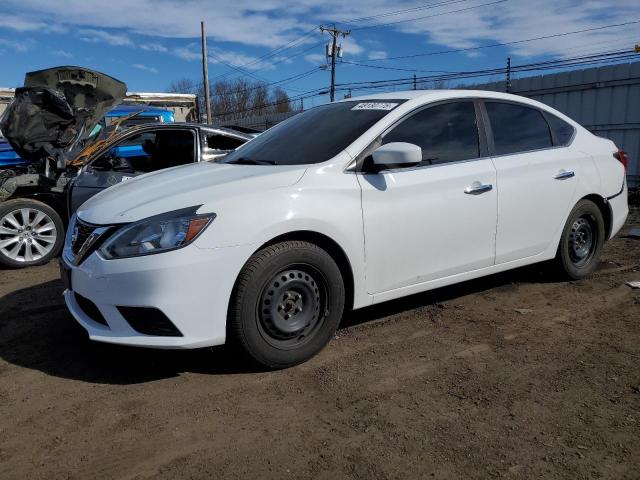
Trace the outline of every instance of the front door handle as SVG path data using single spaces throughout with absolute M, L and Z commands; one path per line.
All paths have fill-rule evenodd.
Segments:
M 483 184 L 477 181 L 471 185 L 464 189 L 464 193 L 467 194 L 477 195 L 489 191 L 493 189 L 493 184 Z
M 561 180 L 571 178 L 575 176 L 575 172 L 571 171 L 560 170 L 554 177 L 554 179 Z

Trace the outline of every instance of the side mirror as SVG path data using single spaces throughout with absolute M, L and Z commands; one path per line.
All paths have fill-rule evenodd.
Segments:
M 383 167 L 392 168 L 398 168 L 414 166 L 422 162 L 422 149 L 417 145 L 405 142 L 392 142 L 378 147 L 372 154 L 374 165 L 379 168 Z

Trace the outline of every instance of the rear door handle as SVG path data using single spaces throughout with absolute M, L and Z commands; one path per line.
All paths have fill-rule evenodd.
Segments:
M 573 171 L 567 171 L 561 170 L 561 171 L 557 173 L 554 177 L 554 179 L 561 180 L 571 178 L 575 176 L 575 172 Z
M 471 185 L 466 188 L 465 187 L 464 193 L 467 194 L 477 195 L 489 191 L 493 189 L 493 185 L 491 184 L 483 184 L 479 182 L 476 181 Z

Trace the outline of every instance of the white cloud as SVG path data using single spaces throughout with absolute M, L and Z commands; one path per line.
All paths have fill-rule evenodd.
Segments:
M 140 70 L 155 74 L 159 72 L 158 71 L 155 67 L 151 67 L 144 64 L 136 63 L 137 64 L 132 64 L 132 67 Z
M 68 0 L 61 2 L 46 0 L 2 0 L 0 11 L 0 27 L 22 32 L 63 30 L 70 27 L 84 32 L 80 37 L 86 41 L 106 43 L 117 46 L 132 46 L 134 35 L 162 38 L 198 39 L 200 32 L 200 20 L 205 20 L 211 44 L 229 42 L 271 49 L 294 41 L 316 25 L 415 7 L 423 7 L 411 12 L 342 26 L 353 29 L 353 35 L 342 41 L 346 57 L 365 56 L 365 50 L 358 42 L 369 46 L 368 39 L 385 40 L 385 34 L 392 30 L 409 35 L 407 50 L 418 52 L 433 48 L 434 43 L 446 49 L 468 48 L 490 43 L 501 43 L 640 19 L 640 5 L 637 0 L 617 0 L 613 6 L 611 0 L 516 0 L 443 15 L 439 14 L 479 5 L 492 0 L 481 0 L 426 8 L 424 0 L 352 0 L 346 3 L 342 0 L 299 0 L 294 4 L 284 0 L 240 0 L 229 6 L 213 6 L 204 0 L 110 0 L 107 10 L 103 0 Z M 509 46 L 509 53 L 514 56 L 563 55 L 594 43 L 637 42 L 638 25 L 621 27 Z M 138 46 L 148 51 L 171 54 L 191 60 L 198 57 L 190 47 L 171 49 L 157 42 L 144 42 Z M 283 52 L 284 56 L 321 40 L 320 32 L 306 36 L 296 48 Z M 411 20 L 386 27 L 357 31 L 358 27 L 400 20 Z M 378 53 L 389 47 L 381 45 L 371 49 Z M 232 54 L 237 60 L 240 54 Z
M 313 53 L 315 54 L 309 54 L 304 57 L 308 62 L 317 65 L 325 64 L 327 60 L 325 55 L 323 54 L 317 54 Z
M 386 51 L 378 50 L 373 50 L 375 51 L 370 51 L 368 54 L 368 59 L 371 60 L 379 60 L 387 58 L 388 55 Z
M 195 50 L 197 44 L 190 44 L 183 47 L 178 47 L 171 50 L 171 54 L 172 54 L 184 60 L 192 61 L 193 60 L 197 60 L 201 59 L 202 55 L 200 51 Z
M 52 54 L 56 56 L 58 56 L 66 58 L 73 58 L 73 54 L 64 50 L 52 50 L 51 53 Z
M 168 51 L 169 49 L 163 45 L 158 43 L 144 43 L 139 45 L 139 48 L 144 49 L 142 50 L 157 52 L 163 53 Z
M 81 40 L 92 43 L 98 43 L 100 42 L 107 43 L 113 46 L 127 46 L 132 45 L 130 38 L 124 34 L 117 34 L 106 32 L 108 31 L 93 29 L 82 29 L 78 32 Z
M 23 53 L 27 51 L 32 48 L 35 43 L 33 40 L 29 39 L 22 41 L 11 40 L 0 38 L 0 45 L 8 48 L 20 53 Z
M 341 44 L 343 49 L 343 54 L 351 56 L 357 56 L 364 52 L 364 48 L 359 44 L 357 42 L 353 37 L 347 37 L 342 40 Z
M 0 28 L 4 28 L 20 32 L 36 31 L 48 33 L 67 33 L 68 28 L 63 25 L 52 23 L 49 21 L 45 22 L 36 20 L 33 20 L 15 15 L 11 15 L 6 13 L 0 12 Z

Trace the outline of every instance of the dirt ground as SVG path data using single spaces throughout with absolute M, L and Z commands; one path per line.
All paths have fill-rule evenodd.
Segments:
M 640 211 L 634 211 L 621 235 L 606 246 L 600 271 L 588 280 L 573 282 L 552 281 L 538 265 L 350 313 L 329 348 L 305 365 L 279 372 L 253 372 L 223 349 L 175 352 L 124 348 L 92 343 L 64 309 L 56 263 L 23 271 L 0 270 L 0 478 L 360 478 L 364 479 L 391 478 L 640 478 L 640 292 L 623 284 L 640 278 L 640 241 L 623 236 L 631 226 L 640 227 Z

